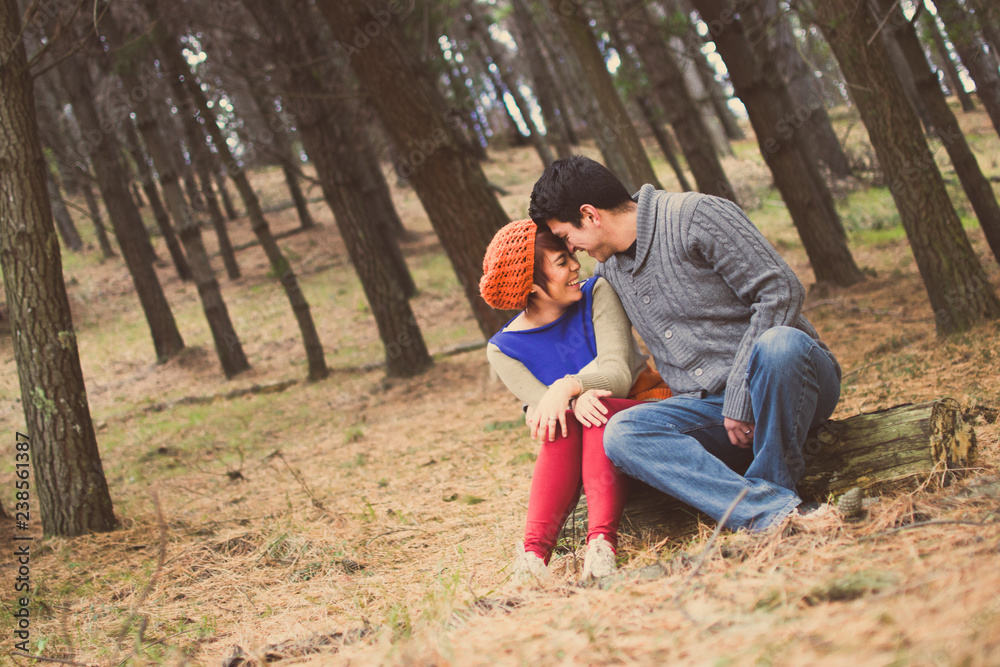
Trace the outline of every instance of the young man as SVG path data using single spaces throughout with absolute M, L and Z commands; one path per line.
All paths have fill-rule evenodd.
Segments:
M 603 276 L 618 294 L 633 325 L 647 345 L 674 398 L 629 409 L 612 417 L 605 431 L 606 454 L 623 471 L 719 520 L 744 488 L 748 492 L 727 521 L 727 528 L 765 531 L 802 512 L 795 488 L 805 469 L 803 449 L 808 430 L 830 417 L 839 398 L 841 372 L 836 359 L 801 312 L 805 289 L 790 268 L 736 205 L 725 199 L 694 193 L 666 193 L 645 184 L 633 198 L 608 169 L 584 156 L 575 156 L 553 161 L 533 187 L 529 216 L 567 241 L 571 251 L 583 250 L 599 261 L 595 274 Z

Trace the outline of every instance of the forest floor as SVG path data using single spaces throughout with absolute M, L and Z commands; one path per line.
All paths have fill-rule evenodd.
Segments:
M 844 367 L 843 395 L 834 418 L 946 397 L 956 399 L 977 434 L 980 459 L 963 480 L 942 487 L 936 478 L 883 496 L 859 522 L 838 522 L 822 533 L 766 538 L 727 533 L 710 542 L 711 520 L 686 535 L 625 531 L 619 553 L 623 575 L 601 586 L 577 586 L 581 559 L 569 552 L 553 558 L 554 585 L 541 590 L 510 595 L 503 587 L 523 522 L 536 445 L 528 439 L 517 402 L 489 371 L 482 348 L 456 352 L 483 339 L 413 191 L 395 186 L 394 195 L 410 236 L 403 246 L 420 291 L 412 306 L 437 363 L 418 378 L 391 381 L 378 365 L 382 352 L 371 316 L 324 203 L 311 205 L 319 226 L 280 241 L 297 271 L 334 373 L 327 380 L 310 385 L 295 321 L 258 245 L 238 252 L 243 278 L 219 281 L 253 369 L 227 382 L 221 374 L 193 283 L 181 283 L 167 262 L 157 269 L 189 349 L 165 364 L 155 364 L 151 340 L 121 260 L 99 262 L 99 252 L 63 255 L 87 391 L 120 529 L 73 539 L 41 537 L 40 521 L 33 520 L 31 653 L 76 664 L 309 665 L 665 664 L 678 665 L 996 665 L 1000 659 L 1000 423 L 1000 321 L 951 337 L 938 337 L 927 298 L 887 190 L 842 183 L 837 198 L 856 260 L 872 277 L 851 289 L 810 290 L 805 311 Z M 814 281 L 800 242 L 750 138 L 724 161 L 751 216 L 808 286 Z M 495 150 L 485 167 L 511 217 L 521 217 L 541 163 L 530 149 Z M 10 335 L 0 333 L 0 424 L 8 435 L 24 428 Z M 981 113 L 962 116 L 987 173 L 1000 181 L 1000 146 Z M 266 206 L 285 201 L 280 170 L 254 173 Z M 0 663 L 44 664 L 12 655 L 12 615 L 0 613 Z M 965 227 L 997 290 L 1000 272 L 974 222 Z M 274 232 L 291 231 L 299 224 L 292 208 L 269 215 Z M 13 606 L 13 560 L 3 557 L 1 600 Z M 13 489 L 12 448 L 4 448 L 0 488 Z M 244 218 L 230 224 L 235 245 L 253 242 Z M 971 218 L 945 157 L 941 163 L 964 217 Z M 669 189 L 674 181 L 661 160 L 654 165 Z M 707 559 L 696 574 L 692 563 L 707 549 Z M 656 579 L 646 576 L 654 563 L 665 565 Z

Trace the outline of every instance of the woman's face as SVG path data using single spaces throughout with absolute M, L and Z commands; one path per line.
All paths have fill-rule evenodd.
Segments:
M 575 255 L 564 250 L 558 251 L 545 249 L 544 254 L 544 271 L 549 281 L 547 287 L 536 286 L 536 293 L 540 299 L 547 300 L 561 306 L 566 307 L 580 300 L 582 296 L 579 280 L 580 263 L 576 261 Z

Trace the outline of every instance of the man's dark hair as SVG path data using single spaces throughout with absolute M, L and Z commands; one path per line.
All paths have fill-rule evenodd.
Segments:
M 551 219 L 568 222 L 578 228 L 582 226 L 580 207 L 586 203 L 603 210 L 618 211 L 632 202 L 630 194 L 618 178 L 609 170 L 597 162 L 580 154 L 556 160 L 549 165 L 534 185 L 529 204 L 529 216 L 540 227 Z

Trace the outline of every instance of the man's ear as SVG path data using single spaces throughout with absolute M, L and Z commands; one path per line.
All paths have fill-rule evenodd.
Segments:
M 585 204 L 580 206 L 581 217 L 581 221 L 587 219 L 588 217 L 592 219 L 594 226 L 601 227 L 600 210 L 589 204 Z

